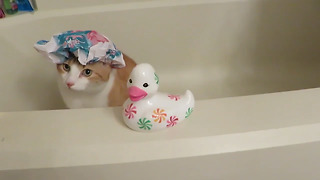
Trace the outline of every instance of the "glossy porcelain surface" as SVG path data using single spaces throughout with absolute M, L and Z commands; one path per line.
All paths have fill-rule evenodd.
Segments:
M 320 1 L 316 0 L 139 0 L 56 0 L 37 0 L 39 12 L 0 19 L 0 56 L 1 60 L 0 83 L 0 180 L 33 180 L 142 179 L 209 180 L 216 179 L 227 180 L 231 179 L 242 180 L 319 180 L 320 155 L 320 87 L 320 50 Z M 69 29 L 94 29 L 106 35 L 116 43 L 118 48 L 140 63 L 147 62 L 155 68 L 160 78 L 159 92 L 166 92 L 174 94 L 183 94 L 188 88 L 195 96 L 195 110 L 189 118 L 175 127 L 151 133 L 139 133 L 128 128 L 123 121 L 122 107 L 90 109 L 65 110 L 56 85 L 56 69 L 52 64 L 41 57 L 33 48 L 33 43 L 40 39 L 45 39 L 55 34 Z
M 143 63 L 144 64 L 139 64 L 135 67 L 130 75 L 128 82 L 129 97 L 123 106 L 123 118 L 127 126 L 134 130 L 139 131 L 155 131 L 172 127 L 183 121 L 185 119 L 189 117 L 193 111 L 194 105 L 194 98 L 192 92 L 188 90 L 182 95 L 176 95 L 168 93 L 164 93 L 158 92 L 159 85 L 160 83 L 160 79 L 151 65 Z

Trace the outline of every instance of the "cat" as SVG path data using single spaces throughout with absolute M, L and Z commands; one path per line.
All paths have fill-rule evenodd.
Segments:
M 112 68 L 110 64 L 99 61 L 97 62 L 85 65 L 81 65 L 78 61 L 77 57 L 73 57 L 68 60 L 62 64 L 57 64 L 57 70 L 60 77 L 58 77 L 58 87 L 63 100 L 66 106 L 71 109 L 86 108 L 106 107 L 121 106 L 128 97 L 128 93 L 126 84 L 129 76 L 132 70 L 136 65 L 135 61 L 128 56 L 124 54 L 123 55 L 126 66 L 120 69 Z

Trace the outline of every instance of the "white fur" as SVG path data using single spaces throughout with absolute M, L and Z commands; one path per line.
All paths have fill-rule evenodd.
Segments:
M 62 97 L 67 107 L 71 109 L 81 108 L 85 108 L 106 107 L 108 104 L 108 96 L 112 88 L 115 77 L 116 70 L 113 69 L 110 74 L 108 82 L 104 82 L 98 83 L 90 82 L 86 77 L 82 76 L 79 68 L 75 65 L 71 65 L 71 70 L 67 73 L 63 73 L 58 79 L 58 86 Z M 68 82 L 72 82 L 75 84 L 70 88 L 65 84 Z

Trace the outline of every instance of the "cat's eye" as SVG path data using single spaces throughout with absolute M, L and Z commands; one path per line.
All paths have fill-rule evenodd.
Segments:
M 71 71 L 70 70 L 70 66 L 67 64 L 63 64 L 63 69 L 67 72 Z
M 129 79 L 129 83 L 132 83 L 132 79 Z
M 83 75 L 87 77 L 91 76 L 92 74 L 92 70 L 88 69 L 84 69 L 83 71 Z
M 144 87 L 148 87 L 149 86 L 148 83 L 144 83 L 143 86 Z

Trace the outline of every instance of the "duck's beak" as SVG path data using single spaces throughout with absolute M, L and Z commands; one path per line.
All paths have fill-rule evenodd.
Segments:
M 135 86 L 133 86 L 129 88 L 129 98 L 133 101 L 138 101 L 142 99 L 146 96 L 148 95 L 148 93 L 141 89 Z

